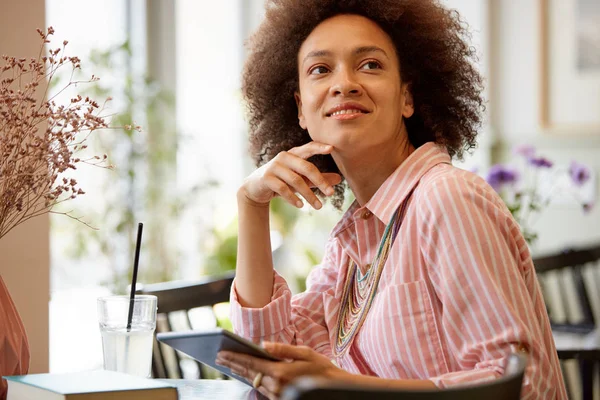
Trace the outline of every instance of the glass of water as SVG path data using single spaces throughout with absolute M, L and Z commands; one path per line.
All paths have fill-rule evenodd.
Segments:
M 104 369 L 142 377 L 150 377 L 152 360 L 153 336 L 156 326 L 157 304 L 157 296 L 145 295 L 136 295 L 133 301 L 133 312 L 130 330 L 127 328 L 130 300 L 129 296 L 111 296 L 99 298 L 97 302 L 99 323 L 102 339 L 104 359 Z

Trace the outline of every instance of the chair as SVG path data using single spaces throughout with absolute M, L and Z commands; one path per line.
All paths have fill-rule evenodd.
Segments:
M 373 388 L 313 378 L 301 378 L 286 387 L 283 393 L 282 400 L 352 400 L 367 399 L 390 400 L 448 400 L 452 399 L 471 400 L 515 400 L 520 399 L 520 395 L 524 371 L 527 361 L 526 355 L 518 354 L 510 354 L 504 376 L 496 380 L 480 384 L 439 390 L 419 390 L 385 389 Z
M 533 260 L 547 304 L 553 330 L 559 331 L 589 333 L 596 328 L 596 317 L 590 295 L 598 287 L 597 264 L 600 259 L 600 245 L 576 250 L 569 249 L 559 253 L 537 257 Z M 555 278 L 558 282 L 553 291 L 551 287 L 552 283 L 547 278 Z M 570 288 L 574 290 L 575 298 L 568 292 Z M 551 297 L 551 292 L 555 297 Z
M 235 273 L 231 272 L 217 277 L 211 277 L 195 282 L 169 282 L 145 285 L 137 292 L 141 294 L 157 296 L 158 310 L 156 332 L 164 332 L 208 328 L 207 323 L 210 327 L 219 326 L 212 306 L 229 301 L 229 296 Z M 217 377 L 224 377 L 211 369 L 180 353 L 168 346 L 154 340 L 152 367 L 152 374 L 154 378 L 169 379 Z
M 558 253 L 537 257 L 533 260 L 540 283 L 550 319 L 559 358 L 562 362 L 567 388 L 573 399 L 576 393 L 581 392 L 584 400 L 593 399 L 594 383 L 594 369 L 600 366 L 600 331 L 597 322 L 600 317 L 600 267 L 600 246 L 592 246 L 575 250 L 571 249 Z M 568 365 L 575 362 L 578 366 Z

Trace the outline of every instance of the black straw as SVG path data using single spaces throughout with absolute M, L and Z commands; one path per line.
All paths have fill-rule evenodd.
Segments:
M 136 289 L 136 284 L 138 271 L 139 259 L 141 244 L 143 227 L 143 223 L 139 223 L 138 226 L 137 238 L 133 270 L 132 280 L 130 294 L 130 300 L 128 316 L 127 325 L 127 332 L 130 332 L 131 328 L 134 306 L 135 295 Z

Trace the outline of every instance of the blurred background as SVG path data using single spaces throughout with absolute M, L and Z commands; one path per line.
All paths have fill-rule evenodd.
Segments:
M 50 48 L 59 47 L 63 40 L 68 40 L 67 53 L 82 58 L 82 77 L 99 76 L 99 82 L 75 89 L 98 99 L 113 97 L 107 109 L 116 125 L 135 124 L 142 126 L 141 133 L 112 129 L 93 137 L 94 151 L 107 154 L 115 169 L 80 168 L 76 178 L 87 193 L 61 209 L 79 215 L 97 231 L 62 216 L 41 217 L 20 227 L 0 246 L 0 270 L 7 281 L 20 282 L 26 294 L 14 295 L 27 327 L 32 327 L 33 371 L 64 372 L 101 367 L 102 351 L 96 316 L 96 297 L 112 293 L 124 293 L 129 283 L 137 222 L 145 222 L 139 281 L 145 284 L 175 280 L 193 280 L 235 268 L 236 231 L 236 191 L 244 177 L 255 168 L 247 155 L 247 135 L 240 89 L 240 75 L 245 56 L 244 42 L 258 25 L 263 15 L 262 0 L 162 0 L 30 0 L 22 1 L 0 0 L 0 52 L 29 57 L 37 52 L 39 41 L 34 29 L 52 26 L 56 32 Z M 534 185 L 541 199 L 528 226 L 538 237 L 530 243 L 534 255 L 600 242 L 597 178 L 600 161 L 600 2 L 586 0 L 444 0 L 448 7 L 456 9 L 470 27 L 471 41 L 479 56 L 478 66 L 486 82 L 487 111 L 477 150 L 456 164 L 489 178 L 493 166 L 500 164 L 521 176 L 530 175 L 515 150 L 534 147 L 536 156 L 551 161 L 552 165 L 533 171 Z M 341 214 L 330 207 L 317 213 L 275 203 L 272 207 L 274 254 L 278 268 L 297 292 L 304 289 L 304 276 L 321 258 L 326 237 Z M 572 179 L 573 161 L 586 170 L 587 178 L 579 183 Z M 524 190 L 522 181 L 498 190 Z

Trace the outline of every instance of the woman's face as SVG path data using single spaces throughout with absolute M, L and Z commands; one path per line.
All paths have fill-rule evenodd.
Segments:
M 299 91 L 295 96 L 298 107 L 299 125 L 308 131 L 313 140 L 329 144 L 341 152 L 358 152 L 373 151 L 408 140 L 403 118 L 413 115 L 413 102 L 406 83 L 401 82 L 399 62 L 395 47 L 390 38 L 376 23 L 364 17 L 356 15 L 339 15 L 324 21 L 314 29 L 301 46 L 298 56 L 299 78 Z

